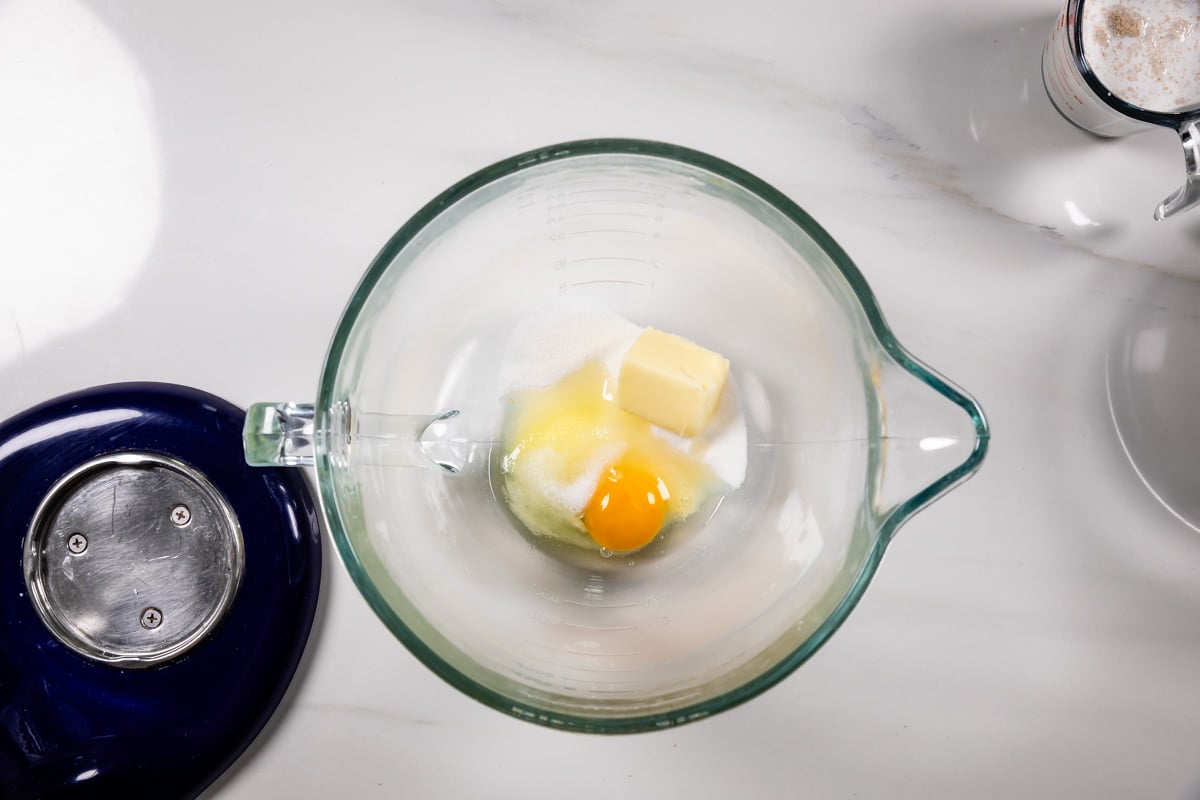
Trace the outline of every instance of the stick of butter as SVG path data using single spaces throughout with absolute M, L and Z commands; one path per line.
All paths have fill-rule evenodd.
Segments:
M 618 403 L 624 410 L 642 417 L 656 425 L 684 436 L 693 436 L 701 431 L 711 419 L 728 377 L 729 361 L 721 355 L 680 337 L 648 327 L 634 342 L 622 360 L 618 383 Z

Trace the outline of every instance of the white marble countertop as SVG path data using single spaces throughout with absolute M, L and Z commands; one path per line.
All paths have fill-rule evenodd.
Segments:
M 330 333 L 355 282 L 385 239 L 432 195 L 479 167 L 525 149 L 576 138 L 623 136 L 671 141 L 722 156 L 775 184 L 816 217 L 860 264 L 901 342 L 977 396 L 993 422 L 992 448 L 980 474 L 907 524 L 862 603 L 832 641 L 792 677 L 752 702 L 701 723 L 647 735 L 608 738 L 566 734 L 515 721 L 462 696 L 420 665 L 375 619 L 328 547 L 323 602 L 301 672 L 265 734 L 205 796 L 224 799 L 271 797 L 562 797 L 1187 798 L 1200 796 L 1200 534 L 1156 500 L 1130 462 L 1114 423 L 1114 407 L 1140 470 L 1183 518 L 1197 519 L 1199 434 L 1184 425 L 1200 388 L 1200 214 L 1155 224 L 1152 208 L 1183 179 L 1178 145 L 1165 130 L 1104 142 L 1068 126 L 1047 103 L 1040 81 L 1040 47 L 1059 8 L 1048 0 L 797 3 L 502 0 L 151 3 L 8 0 L 0 10 L 0 419 L 65 391 L 121 380 L 164 380 L 193 385 L 237 402 L 311 398 Z

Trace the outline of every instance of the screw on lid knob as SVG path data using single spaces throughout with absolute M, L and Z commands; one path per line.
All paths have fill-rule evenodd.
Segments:
M 159 455 L 123 453 L 87 462 L 56 483 L 38 510 L 26 541 L 26 584 L 39 615 L 60 642 L 85 657 L 126 667 L 146 667 L 172 659 L 188 651 L 219 623 L 232 604 L 243 570 L 243 546 L 240 526 L 226 499 L 200 474 L 182 462 Z

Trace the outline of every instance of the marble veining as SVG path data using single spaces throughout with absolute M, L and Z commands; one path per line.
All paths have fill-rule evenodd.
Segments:
M 1178 139 L 1166 130 L 1105 142 L 1073 128 L 1046 101 L 1040 81 L 1040 48 L 1061 7 L 1047 0 L 790 3 L 768 0 L 636 3 L 459 0 L 142 4 L 103 0 L 8 0 L 0 17 L 0 419 L 62 392 L 111 381 L 147 379 L 187 383 L 237 402 L 311 398 L 331 330 L 362 271 L 391 233 L 434 194 L 493 160 L 557 141 L 613 135 L 665 140 L 711 152 L 763 177 L 811 212 L 860 266 L 901 342 L 978 397 L 994 427 L 990 454 L 978 476 L 916 517 L 901 531 L 858 609 L 825 649 L 776 689 L 726 714 L 663 733 L 609 739 L 563 734 L 516 721 L 452 690 L 412 657 L 374 617 L 329 548 L 324 600 L 304 668 L 268 731 L 207 797 L 697 797 L 962 798 L 1061 797 L 1185 799 L 1200 796 L 1195 744 L 1200 735 L 1200 545 L 1194 401 L 1200 390 L 1200 213 L 1156 224 L 1152 209 L 1182 178 Z

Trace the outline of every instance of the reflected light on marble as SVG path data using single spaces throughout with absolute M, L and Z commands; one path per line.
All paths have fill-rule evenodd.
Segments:
M 5 225 L 0 241 L 0 368 L 63 334 L 92 324 L 117 305 L 144 262 L 157 231 L 161 214 L 161 153 L 154 126 L 148 84 L 132 56 L 96 15 L 73 0 L 11 0 L 0 4 L 0 109 L 7 111 L 0 126 L 0 216 Z
M 972 140 L 977 144 L 981 143 L 982 139 L 979 129 L 975 114 L 972 110 L 968 109 L 967 117 L 968 121 L 968 130 Z
M 1070 222 L 1079 227 L 1094 227 L 1099 226 L 1102 224 L 1092 219 L 1080 209 L 1078 205 L 1072 200 L 1067 200 L 1063 203 Z
M 1195 256 L 1200 214 L 1185 215 L 1166 224 L 1154 221 L 1152 210 L 1179 182 L 1178 136 L 1172 131 L 1154 127 L 1123 139 L 1102 139 L 1082 131 L 1061 117 L 1044 92 L 1041 73 L 1042 50 L 1058 16 L 1050 11 L 1037 18 L 1000 4 L 994 4 L 988 12 L 952 20 L 900 38 L 896 49 L 880 52 L 878 68 L 892 70 L 907 91 L 872 104 L 872 113 L 901 133 L 889 147 L 887 138 L 880 137 L 898 172 L 919 181 L 965 195 L 978 212 L 1018 222 L 1085 256 L 1139 264 L 1151 260 L 1156 267 L 1176 275 L 1200 278 L 1200 261 Z

